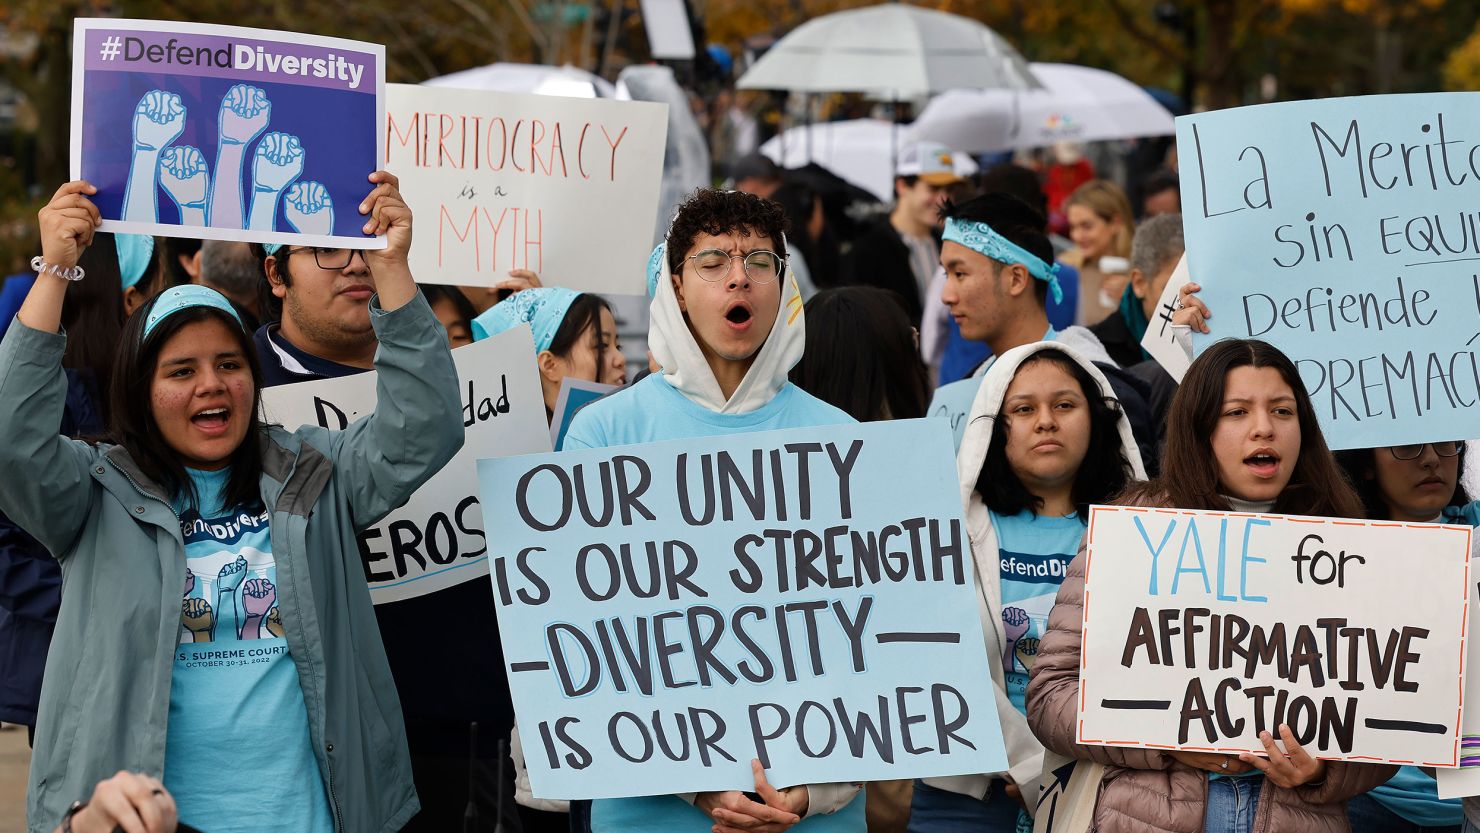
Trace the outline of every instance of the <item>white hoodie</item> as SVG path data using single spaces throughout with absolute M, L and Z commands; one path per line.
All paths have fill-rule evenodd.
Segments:
M 1061 351 L 1083 367 L 1098 384 L 1100 395 L 1113 398 L 1116 394 L 1103 374 L 1086 355 L 1064 341 L 1042 341 L 1010 349 L 994 362 L 983 379 L 971 408 L 957 457 L 958 475 L 968 534 L 981 595 L 982 621 L 989 656 L 1000 657 L 1006 650 L 1006 638 L 1001 626 L 1001 576 L 998 541 L 990 512 L 975 488 L 991 442 L 993 427 L 1009 386 L 1022 363 L 1036 353 L 1051 349 Z M 1037 796 L 1045 749 L 1029 729 L 1026 718 L 1013 706 L 1006 693 L 1002 662 L 991 662 L 990 666 L 1009 764 L 1008 774 L 1020 787 L 1024 796 Z M 993 778 L 1002 777 L 1002 773 L 925 778 L 932 787 L 979 798 L 985 795 Z M 1130 423 L 1122 411 L 1117 421 L 1128 476 L 1141 481 L 1146 477 Z

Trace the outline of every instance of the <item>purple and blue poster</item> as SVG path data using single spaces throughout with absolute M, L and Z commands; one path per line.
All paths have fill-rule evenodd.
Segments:
M 147 20 L 81 19 L 75 20 L 71 176 L 92 182 L 106 231 L 315 246 L 381 248 L 385 240 L 364 233 L 358 206 L 373 187 L 368 180 L 383 154 L 384 47 L 364 42 L 239 27 Z

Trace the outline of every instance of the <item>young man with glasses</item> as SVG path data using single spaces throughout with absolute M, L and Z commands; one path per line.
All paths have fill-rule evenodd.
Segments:
M 579 411 L 565 439 L 565 448 L 592 448 L 788 428 L 827 426 L 854 422 L 847 414 L 792 385 L 786 376 L 802 355 L 805 340 L 802 298 L 785 264 L 785 214 L 779 205 L 747 193 L 700 190 L 681 206 L 665 241 L 649 260 L 649 280 L 656 280 L 648 345 L 662 370 Z M 591 833 L 714 829 L 721 833 L 757 829 L 778 833 L 795 825 L 810 833 L 864 829 L 863 802 L 853 784 L 810 784 L 774 790 L 758 774 L 755 794 L 733 791 L 597 800 L 591 804 Z
M 448 830 L 505 831 L 516 833 L 522 829 L 514 800 L 512 766 L 499 767 L 498 740 L 509 738 L 514 716 L 501 656 L 495 609 L 485 582 L 470 581 L 429 594 L 374 607 L 405 721 L 413 775 L 422 810 L 402 829 L 411 833 L 441 833 Z M 363 250 L 252 244 L 273 294 L 282 302 L 281 320 L 260 327 L 253 336 L 266 386 L 346 376 L 370 370 L 378 343 L 369 318 L 369 301 L 376 288 Z M 477 807 L 477 823 L 465 827 L 464 816 L 471 799 Z

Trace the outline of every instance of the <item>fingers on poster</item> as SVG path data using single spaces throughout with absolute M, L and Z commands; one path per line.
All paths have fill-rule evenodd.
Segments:
M 298 136 L 280 132 L 264 132 L 270 123 L 271 104 L 264 89 L 238 83 L 221 99 L 218 117 L 220 142 L 214 160 L 218 184 L 234 182 L 238 187 L 211 189 L 212 167 L 200 149 L 189 145 L 171 145 L 183 132 L 190 114 L 178 94 L 156 89 L 144 94 L 134 112 L 133 154 L 122 220 L 156 224 L 160 217 L 158 192 L 161 188 L 177 210 L 182 225 L 272 231 L 279 204 L 287 197 L 287 219 L 296 232 L 329 235 L 333 228 L 333 202 L 326 187 L 317 181 L 300 182 L 307 152 Z M 250 211 L 244 215 L 240 184 L 243 158 L 250 158 L 251 191 Z

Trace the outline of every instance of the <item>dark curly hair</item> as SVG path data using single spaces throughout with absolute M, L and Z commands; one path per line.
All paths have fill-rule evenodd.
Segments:
M 667 256 L 671 275 L 680 273 L 689 248 L 700 234 L 718 235 L 737 231 L 745 235 L 769 237 L 778 248 L 782 246 L 783 235 L 789 229 L 785 210 L 775 202 L 748 193 L 701 188 L 682 203 L 667 236 Z M 780 256 L 785 257 L 785 251 L 777 251 Z
M 1087 520 L 1089 505 L 1097 503 L 1105 503 L 1128 484 L 1127 461 L 1119 431 L 1119 402 L 1112 396 L 1103 395 L 1097 382 L 1084 367 L 1060 350 L 1044 349 L 1025 359 L 1018 368 L 1017 373 L 1037 362 L 1049 362 L 1064 370 L 1079 384 L 1089 408 L 1091 433 L 1087 452 L 1076 473 L 1070 497 L 1081 520 Z M 976 484 L 976 490 L 988 508 L 999 515 L 1010 516 L 1027 509 L 1036 515 L 1043 505 L 1042 498 L 1030 493 L 1014 471 L 1006 456 L 1007 433 L 1006 418 L 994 419 L 988 452 Z

